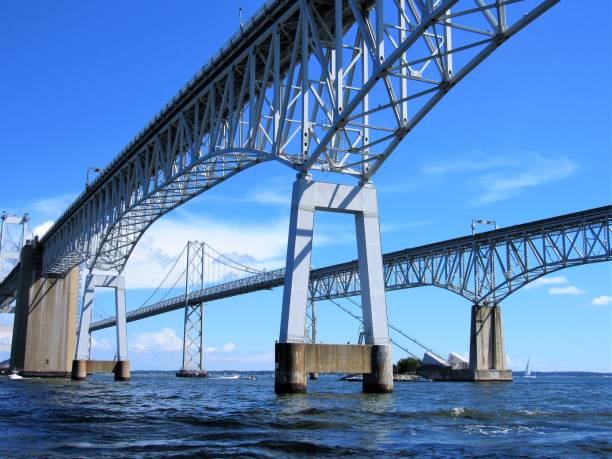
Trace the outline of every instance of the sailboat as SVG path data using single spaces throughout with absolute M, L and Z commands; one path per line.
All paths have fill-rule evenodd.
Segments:
M 528 358 L 528 361 L 525 369 L 524 376 L 526 378 L 534 378 L 537 376 L 533 375 L 532 376 L 530 365 L 530 358 Z

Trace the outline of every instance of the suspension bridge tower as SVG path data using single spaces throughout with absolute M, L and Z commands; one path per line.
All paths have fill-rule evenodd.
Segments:
M 31 238 L 32 236 L 29 226 L 29 217 L 27 213 L 22 216 L 14 215 L 10 215 L 4 210 L 1 215 L 0 228 L 0 281 L 12 270 L 19 260 L 21 249 L 27 240 Z
M 204 288 L 206 253 L 206 243 L 189 241 L 186 248 L 187 252 L 186 256 L 187 262 L 185 274 L 185 305 L 183 351 L 182 368 L 176 373 L 176 377 L 207 377 L 209 373 L 205 370 L 204 363 L 204 304 L 200 302 L 190 302 L 190 293 Z

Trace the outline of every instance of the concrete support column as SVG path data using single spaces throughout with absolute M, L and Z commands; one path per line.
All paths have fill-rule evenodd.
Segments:
M 125 296 L 125 284 L 123 276 L 93 274 L 89 274 L 86 278 L 75 356 L 72 368 L 72 378 L 76 380 L 83 380 L 87 372 L 82 369 L 87 367 L 87 362 L 91 362 L 89 358 L 90 328 L 96 287 L 115 288 L 115 306 L 117 322 L 116 329 L 116 341 L 117 345 L 116 360 L 117 364 L 112 368 L 116 380 L 120 381 L 129 380 L 130 372 L 128 359 Z M 107 370 L 105 365 L 102 370 Z
M 279 394 L 302 393 L 306 392 L 307 383 L 306 379 L 305 360 L 305 343 L 276 343 L 275 348 L 275 392 Z
M 363 377 L 362 389 L 364 393 L 388 393 L 393 391 L 393 366 L 391 356 L 391 347 L 388 345 L 372 345 L 372 372 L 369 374 L 364 374 Z
M 11 356 L 11 368 L 26 376 L 45 377 L 67 377 L 71 371 L 71 360 L 75 350 L 76 307 L 78 290 L 79 268 L 75 267 L 66 274 L 64 278 L 42 278 L 42 252 L 36 241 L 27 244 L 23 247 L 21 255 L 21 275 L 17 301 Z
M 506 369 L 505 354 L 505 350 L 503 340 L 501 309 L 498 305 L 490 306 L 473 305 L 471 315 L 470 348 L 470 357 L 469 368 L 473 375 L 473 380 L 512 380 L 511 371 Z
M 370 184 L 354 186 L 317 182 L 304 178 L 298 178 L 293 187 L 281 324 L 279 342 L 276 353 L 276 390 L 281 393 L 305 391 L 306 375 L 298 375 L 300 352 L 299 347 L 282 345 L 291 343 L 303 344 L 305 340 L 304 334 L 314 225 L 314 212 L 319 210 L 354 214 L 356 227 L 365 339 L 366 345 L 374 345 L 377 367 L 368 377 L 368 383 L 364 383 L 364 391 L 387 392 L 392 390 L 392 365 L 389 344 L 387 316 L 376 189 Z

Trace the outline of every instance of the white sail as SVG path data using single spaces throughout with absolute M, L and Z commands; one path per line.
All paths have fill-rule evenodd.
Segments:
M 532 375 L 530 365 L 530 358 L 528 358 L 527 364 L 525 370 L 524 377 L 528 378 L 532 378 L 536 376 Z
M 530 359 L 528 359 L 528 360 L 525 371 L 525 376 L 531 376 L 530 363 Z

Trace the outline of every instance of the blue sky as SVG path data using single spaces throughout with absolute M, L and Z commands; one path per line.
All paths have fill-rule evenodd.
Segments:
M 602 2 L 596 23 L 591 9 L 576 1 L 565 0 L 507 43 L 464 80 L 408 136 L 374 178 L 379 191 L 383 249 L 389 251 L 466 235 L 472 218 L 491 218 L 505 226 L 608 204 L 612 199 L 611 173 L 612 31 L 610 2 Z M 83 188 L 87 166 L 105 166 L 238 28 L 238 3 L 244 4 L 246 18 L 260 6 L 260 1 L 224 2 L 125 2 L 29 1 L 4 3 L 0 8 L 0 149 L 3 171 L 0 187 L 0 208 L 15 213 L 29 212 L 37 230 L 55 219 Z M 188 203 L 157 222 L 143 239 L 127 271 L 129 308 L 137 307 L 148 295 L 152 286 L 188 239 L 204 240 L 221 251 L 250 256 L 269 268 L 283 264 L 289 209 L 288 197 L 295 172 L 271 162 L 251 169 Z M 593 299 L 612 296 L 612 266 L 600 264 L 559 271 L 541 283 L 510 296 L 503 304 L 506 348 L 511 368 L 522 369 L 529 356 L 536 370 L 612 370 L 612 303 Z M 211 303 L 206 312 L 207 365 L 212 369 L 273 369 L 273 343 L 278 336 L 282 293 L 280 289 Z M 388 294 L 389 321 L 441 352 L 468 353 L 470 303 L 458 296 L 436 288 L 421 288 Z M 179 367 L 183 312 L 178 311 L 129 325 L 130 358 L 134 369 L 174 369 Z M 356 257 L 352 220 L 344 215 L 317 215 L 317 236 L 312 265 L 320 266 Z M 358 324 L 332 304 L 319 304 L 320 339 L 329 342 L 355 342 Z M 95 332 L 94 358 L 113 355 L 113 331 Z M 11 317 L 0 317 L 0 360 L 8 355 L 6 340 Z M 97 305 L 101 314 L 109 314 L 108 297 L 100 295 Z

